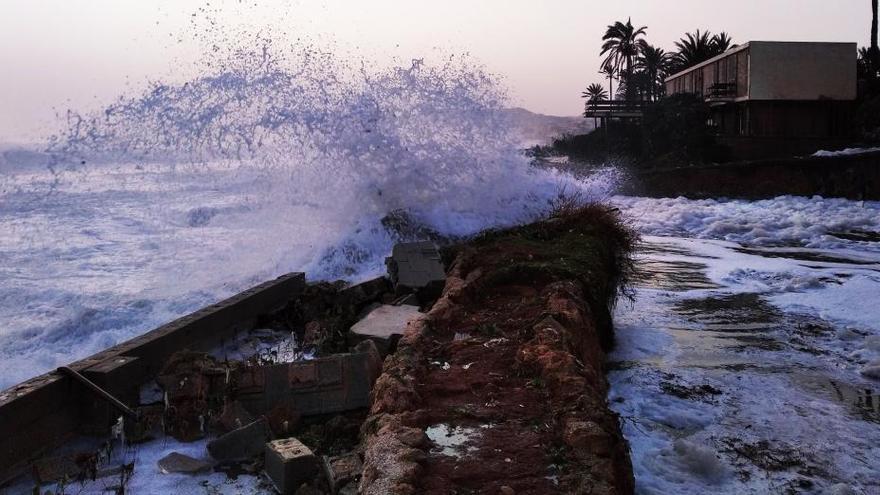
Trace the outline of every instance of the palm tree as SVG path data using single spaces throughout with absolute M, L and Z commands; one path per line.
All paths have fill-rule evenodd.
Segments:
M 648 82 L 647 91 L 648 100 L 653 100 L 662 95 L 663 87 L 663 82 L 671 67 L 671 54 L 666 53 L 662 48 L 652 46 L 644 40 L 640 40 L 639 47 L 639 55 L 636 62 L 636 68 L 644 73 Z
M 679 72 L 705 61 L 718 55 L 729 49 L 732 43 L 730 36 L 723 32 L 714 36 L 708 31 L 701 32 L 699 29 L 693 33 L 686 33 L 684 38 L 675 43 L 678 52 L 675 56 L 675 72 Z
M 609 93 L 611 96 L 610 100 L 613 100 L 614 91 L 613 90 L 613 79 L 616 73 L 616 72 L 613 66 L 607 64 L 603 64 L 602 69 L 599 73 L 603 75 L 608 78 L 609 82 Z
M 595 110 L 597 102 L 608 100 L 608 94 L 601 84 L 593 83 L 588 86 L 585 92 L 582 93 L 582 97 L 587 99 L 587 107 L 591 107 Z M 594 113 L 593 117 L 594 119 L 594 128 L 598 128 L 597 119 Z
M 635 58 L 638 54 L 638 42 L 646 33 L 647 27 L 643 26 L 636 29 L 631 22 L 631 17 L 625 24 L 619 21 L 612 25 L 609 25 L 603 38 L 604 43 L 600 55 L 607 56 L 602 64 L 603 68 L 612 67 L 623 78 L 627 78 L 632 75 Z M 621 75 L 621 68 L 625 69 Z
M 872 0 L 872 17 L 871 40 L 871 51 L 876 55 L 880 50 L 878 47 L 878 0 Z
M 725 52 L 732 47 L 732 40 L 729 34 L 725 32 L 722 32 L 713 36 L 711 41 L 712 45 L 712 51 L 717 55 Z

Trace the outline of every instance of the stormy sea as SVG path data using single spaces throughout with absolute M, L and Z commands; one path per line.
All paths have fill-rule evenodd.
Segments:
M 781 197 L 762 201 L 659 199 L 620 196 L 615 193 L 625 175 L 609 167 L 584 175 L 535 164 L 521 149 L 529 138 L 500 81 L 464 56 L 430 63 L 418 59 L 382 69 L 366 61 L 355 65 L 309 45 L 282 51 L 264 46 L 216 59 L 198 76 L 182 82 L 154 83 L 148 90 L 125 95 L 98 111 L 65 113 L 62 129 L 44 145 L 3 149 L 0 163 L 0 389 L 139 335 L 165 322 L 281 274 L 302 270 L 310 280 L 362 280 L 384 273 L 383 261 L 394 243 L 428 230 L 446 238 L 463 238 L 486 229 L 527 222 L 545 214 L 562 195 L 611 203 L 643 236 L 631 300 L 621 299 L 616 314 L 617 346 L 610 358 L 611 401 L 631 445 L 638 493 L 878 493 L 880 454 L 880 237 L 880 203 L 819 198 Z M 172 475 L 159 478 L 135 469 L 131 492 L 205 492 L 198 480 Z M 254 485 L 243 475 L 234 481 L 218 481 L 217 492 L 250 493 Z M 186 446 L 166 444 L 141 454 L 145 463 Z M 405 218 L 419 229 L 395 229 L 388 217 Z

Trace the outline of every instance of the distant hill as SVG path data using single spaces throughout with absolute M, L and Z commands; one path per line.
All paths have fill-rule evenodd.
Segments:
M 524 145 L 531 146 L 538 144 L 549 144 L 553 138 L 565 134 L 584 134 L 593 130 L 593 121 L 579 116 L 554 116 L 535 113 L 522 108 L 511 108 L 506 110 L 520 130 Z

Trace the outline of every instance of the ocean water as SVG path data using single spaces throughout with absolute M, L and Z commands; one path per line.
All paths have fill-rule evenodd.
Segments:
M 354 69 L 325 52 L 302 46 L 279 52 L 268 47 L 235 53 L 206 67 L 204 75 L 176 85 L 158 83 L 143 93 L 123 96 L 99 112 L 67 114 L 64 129 L 39 151 L 5 150 L 0 169 L 0 389 L 115 344 L 252 285 L 290 271 L 304 271 L 310 280 L 341 279 L 356 281 L 384 273 L 383 260 L 398 237 L 382 227 L 381 218 L 401 210 L 419 224 L 449 236 L 469 235 L 484 229 L 523 222 L 542 214 L 561 193 L 600 199 L 608 196 L 615 178 L 612 172 L 586 180 L 531 166 L 521 151 L 517 123 L 511 119 L 502 85 L 469 60 L 453 57 L 431 66 L 419 60 L 386 69 L 367 70 L 368 62 Z
M 200 76 L 181 83 L 157 83 L 143 93 L 124 95 L 101 111 L 67 114 L 63 131 L 35 151 L 0 150 L 0 389 L 120 342 L 254 284 L 290 271 L 305 271 L 309 279 L 360 280 L 383 273 L 383 260 L 399 237 L 382 226 L 382 217 L 402 210 L 417 223 L 451 237 L 532 220 L 548 210 L 561 193 L 614 203 L 645 237 L 635 302 L 617 307 L 617 349 L 613 355 L 611 404 L 621 415 L 633 456 L 639 493 L 873 493 L 878 490 L 876 468 L 880 460 L 875 373 L 880 376 L 880 244 L 857 236 L 880 230 L 880 203 L 814 198 L 782 197 L 761 201 L 658 199 L 613 196 L 620 175 L 611 169 L 583 178 L 531 164 L 520 151 L 522 141 L 516 120 L 511 120 L 503 84 L 467 58 L 454 57 L 432 64 L 417 60 L 389 68 L 339 62 L 332 54 L 307 46 L 278 50 L 257 44 L 258 50 L 238 50 L 206 65 Z M 155 460 L 173 449 L 204 455 L 202 444 L 171 444 L 140 448 L 133 486 L 142 491 L 204 492 L 199 477 L 156 477 Z M 232 483 L 215 476 L 208 481 L 218 493 L 251 493 L 257 481 L 249 476 Z
M 618 305 L 615 317 L 617 347 L 610 357 L 610 404 L 621 416 L 621 425 L 631 447 L 638 494 L 699 493 L 738 494 L 794 493 L 847 495 L 880 493 L 880 400 L 880 243 L 876 237 L 846 235 L 853 232 L 880 232 L 880 203 L 834 199 L 782 197 L 764 201 L 741 201 L 629 198 L 614 198 L 644 234 L 634 301 Z

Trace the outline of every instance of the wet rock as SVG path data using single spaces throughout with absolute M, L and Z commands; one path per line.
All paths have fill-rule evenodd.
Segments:
M 578 452 L 588 453 L 592 455 L 603 457 L 608 456 L 613 448 L 613 438 L 600 427 L 596 422 L 570 419 L 565 422 L 565 428 L 563 434 L 563 440 L 565 444 Z
M 515 495 L 515 490 L 509 486 L 505 485 L 502 485 L 499 490 L 502 495 Z
M 368 339 L 373 341 L 381 355 L 386 355 L 394 351 L 397 343 L 405 331 L 409 322 L 421 316 L 417 306 L 400 306 L 382 305 L 373 310 L 351 328 L 349 337 L 353 343 Z
M 76 461 L 73 456 L 55 456 L 55 457 L 40 459 L 33 463 L 32 471 L 36 482 L 41 483 L 48 483 L 67 478 L 73 478 L 78 476 L 83 470 Z
M 318 473 L 318 460 L 311 450 L 294 437 L 272 441 L 265 445 L 265 470 L 277 491 L 284 495 L 296 494 L 300 486 L 311 481 Z
M 446 276 L 445 270 L 438 250 L 434 243 L 429 241 L 398 244 L 393 247 L 392 256 L 386 259 L 386 263 L 391 280 L 397 293 L 416 292 L 422 300 L 434 300 L 439 296 L 445 284 Z
M 218 461 L 225 462 L 245 460 L 258 455 L 263 452 L 265 443 L 271 439 L 271 433 L 268 423 L 264 417 L 247 425 L 232 431 L 208 443 L 207 448 L 211 456 Z
M 332 494 L 338 494 L 344 486 L 350 484 L 359 480 L 362 469 L 362 463 L 360 457 L 354 453 L 350 453 L 344 455 L 332 457 L 323 456 L 323 465 Z
M 192 474 L 210 470 L 211 464 L 203 460 L 197 459 L 177 452 L 173 452 L 159 460 L 157 464 L 160 470 L 163 474 L 180 473 Z
M 880 380 L 880 363 L 873 363 L 861 369 L 861 374 L 866 377 L 873 379 Z
M 253 422 L 255 418 L 241 404 L 239 401 L 230 401 L 225 404 L 222 412 L 219 418 L 219 424 L 223 431 L 228 432 L 240 428 Z

